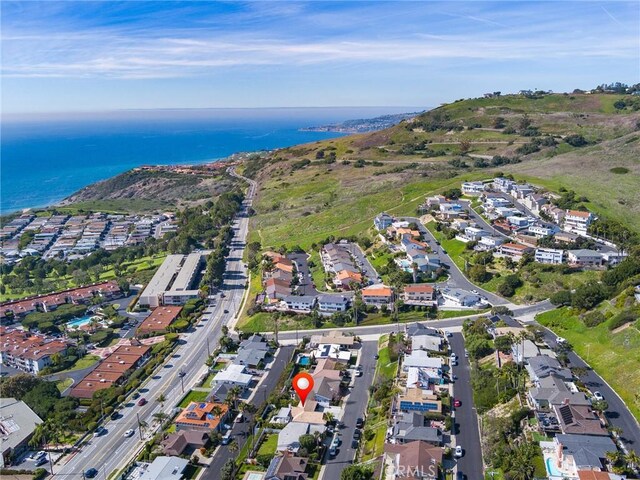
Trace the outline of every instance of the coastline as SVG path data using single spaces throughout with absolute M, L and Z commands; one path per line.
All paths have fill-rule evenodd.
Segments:
M 115 175 L 101 179 L 97 181 L 89 183 L 67 196 L 44 205 L 32 206 L 9 211 L 0 210 L 0 219 L 1 219 L 26 212 L 53 209 L 57 207 L 65 207 L 73 204 L 72 198 L 83 190 L 96 184 L 107 181 L 118 176 L 128 172 L 143 168 L 164 168 L 168 170 L 178 169 L 182 167 L 187 167 L 202 166 L 225 163 L 226 164 L 241 161 L 252 155 L 259 154 L 257 155 L 268 154 L 275 150 L 257 150 L 259 151 L 237 152 L 225 157 L 189 162 L 183 162 L 172 164 L 156 164 L 158 165 L 148 164 L 142 165 L 125 170 Z

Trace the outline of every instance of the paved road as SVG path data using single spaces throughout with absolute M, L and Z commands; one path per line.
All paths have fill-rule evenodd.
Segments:
M 441 246 L 437 245 L 436 240 L 432 233 L 420 222 L 418 218 L 412 217 L 403 217 L 402 220 L 417 223 L 420 231 L 427 242 L 440 262 L 449 266 L 449 279 L 445 284 L 470 291 L 476 290 L 486 297 L 492 305 L 505 305 L 510 303 L 507 300 L 491 292 L 482 289 L 468 280 L 453 261 L 449 255 L 445 253 Z
M 339 331 L 356 335 L 361 337 L 378 336 L 397 331 L 397 324 L 393 324 L 351 327 L 340 327 L 328 329 L 320 329 L 279 332 L 278 337 L 280 342 L 291 342 L 304 336 L 310 336 L 316 334 L 324 334 L 333 331 Z M 434 328 L 442 329 L 453 328 L 460 328 L 466 319 L 474 319 L 488 314 L 479 314 L 464 316 L 464 312 L 460 312 L 463 316 L 441 320 L 427 320 L 420 322 L 409 322 L 412 323 L 419 323 Z M 531 315 L 544 312 L 556 308 L 547 301 L 543 301 L 533 305 L 523 306 L 519 306 L 512 308 L 515 316 L 520 316 Z M 262 332 L 268 337 L 273 338 L 273 332 Z M 404 330 L 406 323 L 400 323 L 400 329 Z
M 325 460 L 325 466 L 320 480 L 332 480 L 339 479 L 341 471 L 348 465 L 353 463 L 356 452 L 352 447 L 353 434 L 355 430 L 355 423 L 358 417 L 364 417 L 368 401 L 368 389 L 373 382 L 376 363 L 375 355 L 377 351 L 377 341 L 362 342 L 360 361 L 363 371 L 363 375 L 355 378 L 353 386 L 347 400 L 342 421 L 346 426 L 339 430 L 342 442 L 336 456 L 331 458 L 326 453 Z
M 285 368 L 292 360 L 294 346 L 283 346 L 278 353 L 278 354 L 269 367 L 267 375 L 260 385 L 251 404 L 258 406 L 264 403 L 267 395 L 274 389 Z M 212 480 L 218 480 L 223 465 L 231 458 L 236 458 L 237 452 L 230 452 L 227 445 L 222 445 L 217 449 L 212 461 L 201 478 Z M 242 449 L 247 440 L 252 425 L 253 415 L 245 414 L 246 420 L 240 423 L 232 423 L 232 439 L 236 441 L 238 445 L 238 451 Z
M 321 293 L 315 288 L 308 264 L 308 257 L 306 253 L 291 253 L 287 255 L 288 259 L 296 263 L 297 268 L 301 278 L 298 285 L 297 294 L 302 295 L 316 296 Z
M 627 448 L 633 450 L 637 453 L 640 453 L 640 426 L 621 398 L 604 381 L 595 371 L 590 368 L 588 364 L 572 351 L 568 353 L 569 363 L 571 367 L 579 367 L 587 369 L 587 374 L 580 378 L 591 392 L 597 391 L 601 392 L 608 404 L 608 409 L 605 413 L 611 424 L 622 429 L 621 439 Z M 557 337 L 551 330 L 544 328 L 544 340 L 554 350 L 557 346 Z
M 491 233 L 492 235 L 497 236 L 504 238 L 508 238 L 510 237 L 492 226 L 479 214 L 475 210 L 471 208 L 470 201 L 459 200 L 458 202 L 465 207 L 468 213 L 473 219 L 482 229 Z M 513 199 L 508 199 L 511 201 Z
M 464 339 L 461 333 L 454 333 L 450 340 L 452 351 L 458 355 L 458 365 L 453 368 L 453 373 L 458 376 L 454 386 L 454 398 L 461 400 L 461 407 L 455 408 L 456 444 L 462 446 L 464 454 L 457 462 L 457 470 L 467 475 L 468 480 L 483 480 L 483 465 L 477 416 L 473 401 L 472 390 L 470 382 L 470 368 L 468 360 L 464 355 Z
M 362 250 L 359 245 L 351 242 L 349 242 L 347 246 L 348 250 L 355 259 L 367 279 L 369 279 L 371 283 L 379 283 L 378 278 L 380 278 L 378 273 L 375 269 L 371 264 Z
M 160 368 L 153 377 L 144 384 L 140 390 L 142 396 L 150 402 L 146 406 L 138 407 L 133 400 L 125 404 L 121 411 L 122 417 L 104 424 L 108 433 L 98 437 L 92 437 L 89 443 L 71 457 L 67 457 L 65 464 L 54 467 L 55 475 L 66 478 L 81 478 L 83 471 L 89 468 L 96 468 L 105 478 L 113 471 L 122 467 L 142 445 L 137 426 L 137 418 L 151 426 L 154 422 L 153 414 L 163 411 L 168 414 L 178 402 L 182 395 L 181 379 L 177 373 L 181 370 L 186 373 L 183 378 L 185 391 L 195 385 L 204 369 L 204 363 L 208 355 L 208 342 L 212 349 L 217 343 L 221 335 L 221 327 L 229 322 L 240 306 L 247 277 L 247 272 L 241 260 L 245 244 L 248 227 L 248 218 L 247 211 L 255 194 L 255 182 L 246 179 L 250 184 L 246 198 L 238 215 L 233 224 L 234 236 L 231 243 L 222 290 L 226 293 L 225 298 L 221 298 L 214 307 L 209 307 L 196 327 L 182 335 L 179 345 L 169 363 L 169 367 Z M 130 438 L 123 438 L 124 432 L 130 428 L 136 428 L 136 434 Z M 167 399 L 162 406 L 155 400 L 161 392 Z

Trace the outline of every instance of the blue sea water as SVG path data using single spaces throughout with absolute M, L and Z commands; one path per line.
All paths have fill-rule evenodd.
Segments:
M 87 185 L 144 164 L 194 164 L 224 158 L 234 153 L 279 148 L 340 136 L 340 133 L 300 131 L 300 128 L 412 110 L 407 108 L 361 108 L 214 109 L 135 111 L 65 115 L 4 117 L 1 125 L 0 160 L 0 214 L 27 208 L 47 206 L 61 200 Z

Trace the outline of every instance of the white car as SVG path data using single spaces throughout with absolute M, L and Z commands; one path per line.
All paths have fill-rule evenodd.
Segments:
M 604 400 L 604 396 L 598 391 L 597 391 L 593 393 L 593 398 L 598 401 L 602 401 Z
M 455 448 L 454 456 L 457 458 L 459 458 L 463 456 L 463 450 L 461 446 L 459 445 L 458 444 Z
M 134 432 L 134 430 L 132 429 L 127 429 L 129 430 L 125 431 L 124 436 L 125 438 L 129 438 L 129 437 L 133 436 Z

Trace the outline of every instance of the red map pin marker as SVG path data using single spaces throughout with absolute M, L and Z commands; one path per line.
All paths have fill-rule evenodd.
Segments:
M 298 374 L 294 377 L 292 382 L 294 390 L 295 390 L 301 401 L 303 406 L 304 406 L 306 399 L 308 395 L 312 390 L 314 385 L 314 381 L 312 376 L 307 373 L 303 372 Z

